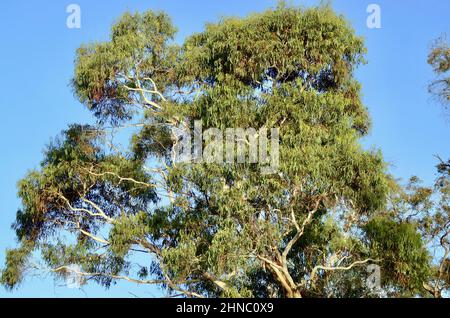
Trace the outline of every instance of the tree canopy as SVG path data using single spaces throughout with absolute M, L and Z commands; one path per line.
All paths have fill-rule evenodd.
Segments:
M 97 121 L 97 126 L 73 124 L 47 147 L 39 170 L 29 172 L 17 185 L 22 204 L 14 224 L 20 247 L 8 251 L 1 281 L 8 289 L 17 286 L 38 257 L 41 265 L 61 279 L 71 273 L 73 263 L 81 267 L 78 275 L 107 287 L 119 280 L 158 285 L 169 293 L 191 297 L 367 297 L 429 295 L 428 291 L 448 287 L 448 272 L 433 280 L 435 270 L 424 233 L 440 233 L 446 225 L 435 220 L 423 225 L 423 218 L 406 217 L 408 213 L 420 208 L 423 216 L 437 209 L 448 216 L 448 185 L 438 188 L 444 199 L 439 207 L 426 205 L 432 193 L 421 188 L 405 191 L 387 172 L 387 166 L 379 150 L 365 150 L 359 140 L 370 132 L 370 118 L 361 98 L 361 86 L 354 76 L 355 69 L 364 63 L 365 45 L 348 22 L 327 6 L 306 9 L 280 5 L 274 9 L 242 18 L 226 18 L 206 26 L 204 31 L 190 36 L 180 46 L 173 41 L 176 30 L 168 16 L 162 12 L 126 13 L 114 24 L 108 41 L 84 45 L 77 50 L 72 86 L 79 101 L 91 110 Z M 204 128 L 279 128 L 279 170 L 271 174 L 261 173 L 261 163 L 177 163 L 172 155 L 178 141 L 173 130 L 183 126 L 192 130 L 196 119 Z M 381 266 L 382 289 L 373 290 L 365 284 L 368 264 Z M 132 136 L 125 150 L 117 146 L 110 136 L 127 128 Z M 146 261 L 137 262 L 136 254 L 147 254 Z
M 432 66 L 433 70 L 437 77 L 437 78 L 430 83 L 429 88 L 430 93 L 437 97 L 447 111 L 450 100 L 450 77 L 448 73 L 450 70 L 450 47 L 444 35 L 434 42 L 429 54 L 428 59 L 428 63 Z

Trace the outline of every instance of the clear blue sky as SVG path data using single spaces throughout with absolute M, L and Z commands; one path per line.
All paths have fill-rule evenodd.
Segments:
M 37 167 L 41 159 L 43 146 L 71 122 L 92 122 L 91 116 L 74 98 L 68 85 L 73 69 L 74 52 L 82 43 L 107 39 L 111 23 L 124 11 L 164 10 L 170 14 L 179 30 L 177 41 L 196 31 L 201 31 L 206 22 L 213 22 L 222 16 L 234 15 L 241 16 L 275 6 L 276 0 L 185 0 L 98 0 L 94 1 L 82 0 L 8 0 L 0 4 L 0 63 L 2 75 L 0 79 L 0 103 L 2 118 L 0 129 L 0 148 L 3 154 L 0 166 L 0 268 L 4 261 L 4 250 L 15 246 L 14 234 L 10 227 L 19 204 L 16 194 L 15 184 L 29 170 Z M 363 141 L 367 147 L 375 146 L 381 149 L 394 174 L 405 179 L 415 174 L 430 184 L 434 180 L 436 160 L 433 155 L 438 154 L 444 158 L 450 157 L 450 123 L 427 93 L 427 84 L 434 76 L 426 62 L 428 49 L 433 39 L 445 32 L 450 36 L 450 0 L 334 0 L 333 7 L 349 19 L 359 35 L 364 35 L 369 52 L 367 58 L 369 63 L 358 70 L 357 75 L 363 85 L 364 100 L 372 115 L 373 127 L 370 136 Z M 26 281 L 17 291 L 10 293 L 0 288 L 0 297 L 99 297 L 114 296 L 131 297 L 133 293 L 141 298 L 161 295 L 157 289 L 122 283 L 108 291 L 96 286 L 89 286 L 80 291 L 59 286 L 50 278 L 33 278 Z M 66 7 L 72 3 L 80 4 L 82 12 L 82 27 L 78 30 L 66 28 Z M 366 25 L 366 8 L 372 2 L 381 6 L 382 29 L 368 29 Z M 319 1 L 292 1 L 296 4 L 313 5 Z

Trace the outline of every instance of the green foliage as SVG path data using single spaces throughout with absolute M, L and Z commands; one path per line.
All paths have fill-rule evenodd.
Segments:
M 396 223 L 395 221 L 381 217 L 379 217 L 370 221 L 365 227 L 366 236 L 370 243 L 371 255 L 378 257 L 382 260 L 383 279 L 387 285 L 392 284 L 394 289 L 400 285 L 400 294 L 409 292 L 411 297 L 421 290 L 423 282 L 428 279 L 430 272 L 430 256 L 425 247 L 421 235 L 414 224 L 406 223 Z
M 127 254 L 134 243 L 135 244 L 141 240 L 145 240 L 145 236 L 148 232 L 147 226 L 148 220 L 148 215 L 144 212 L 140 212 L 135 215 L 125 215 L 120 217 L 117 222 L 111 230 L 109 235 L 110 249 L 116 256 L 120 258 L 124 258 Z
M 168 16 L 163 13 L 154 13 L 149 11 L 141 15 L 126 13 L 121 18 L 112 28 L 111 41 L 83 46 L 78 49 L 73 84 L 74 90 L 80 101 L 88 106 L 101 121 L 111 121 L 115 123 L 131 119 L 134 111 L 130 107 L 130 92 L 124 86 L 133 85 L 126 76 L 131 72 L 146 77 L 150 77 L 158 84 L 162 86 L 171 80 L 170 70 L 176 56 L 177 48 L 168 45 L 168 41 L 173 38 L 175 31 Z
M 168 290 L 188 296 L 235 297 L 360 297 L 372 295 L 363 284 L 364 268 L 351 263 L 381 257 L 388 281 L 401 294 L 418 292 L 421 281 L 427 279 L 429 258 L 415 226 L 401 221 L 396 213 L 382 212 L 392 207 L 388 197 L 393 183 L 386 173 L 386 165 L 379 150 L 366 151 L 358 142 L 370 130 L 370 118 L 360 96 L 361 87 L 354 75 L 355 69 L 364 62 L 365 46 L 347 21 L 326 6 L 304 9 L 279 4 L 277 8 L 243 18 L 224 18 L 220 22 L 207 25 L 204 31 L 188 37 L 180 48 L 171 42 L 176 31 L 165 13 L 125 14 L 113 25 L 109 41 L 85 45 L 78 49 L 73 84 L 75 95 L 94 113 L 98 126 L 73 125 L 47 148 L 39 170 L 30 172 L 18 185 L 22 206 L 14 226 L 20 240 L 34 241 L 35 245 L 9 252 L 2 282 L 11 287 L 20 281 L 27 258 L 34 251 L 40 251 L 45 264 L 61 277 L 67 274 L 67 265 L 76 264 L 82 267 L 86 277 L 108 287 L 120 278 L 140 283 L 157 283 Z M 180 164 L 173 161 L 172 153 L 176 140 L 172 130 L 186 124 L 191 128 L 193 120 L 201 121 L 204 128 L 280 128 L 280 168 L 276 174 L 261 174 L 262 163 L 246 164 Z M 111 141 L 116 129 L 133 128 L 128 150 L 120 151 Z M 415 207 L 420 209 L 428 191 L 417 196 Z M 136 257 L 136 253 L 146 253 L 146 262 Z M 400 205 L 406 196 L 400 195 L 396 200 Z M 71 235 L 71 240 L 62 239 L 64 234 Z
M 8 250 L 6 252 L 6 269 L 2 271 L 2 274 L 0 278 L 0 283 L 9 289 L 12 289 L 22 282 L 26 269 L 27 263 L 29 256 L 30 252 L 33 248 L 33 244 L 29 242 L 24 242 L 20 248 Z
M 448 73 L 450 69 L 450 49 L 449 45 L 446 40 L 444 36 L 436 40 L 428 56 L 428 63 L 432 66 L 433 70 L 437 77 L 429 86 L 429 91 L 439 99 L 442 103 L 444 107 L 448 110 L 448 106 L 450 101 L 450 77 Z

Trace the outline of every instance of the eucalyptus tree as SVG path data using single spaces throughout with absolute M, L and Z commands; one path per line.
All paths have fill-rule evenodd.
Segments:
M 432 47 L 428 56 L 428 63 L 432 66 L 433 70 L 437 77 L 429 86 L 429 92 L 438 98 L 447 111 L 450 100 L 450 77 L 448 73 L 450 69 L 450 48 L 445 36 L 440 37 L 442 38 L 437 39 Z
M 383 295 L 365 285 L 367 264 L 380 265 L 386 293 L 396 295 L 418 294 L 428 276 L 429 258 L 417 228 L 394 218 L 385 212 L 392 183 L 386 173 L 386 165 L 379 150 L 365 150 L 358 141 L 370 130 L 370 115 L 361 100 L 361 87 L 353 73 L 364 61 L 365 47 L 348 22 L 326 6 L 306 9 L 280 5 L 276 8 L 243 18 L 228 18 L 206 25 L 205 31 L 189 36 L 181 46 L 172 41 L 176 32 L 167 14 L 152 12 L 125 14 L 113 25 L 110 40 L 81 46 L 77 52 L 73 82 L 74 95 L 96 116 L 97 126 L 73 124 L 47 147 L 40 169 L 29 173 L 18 185 L 22 205 L 14 225 L 20 246 L 8 251 L 1 281 L 10 289 L 21 282 L 28 270 L 42 267 L 61 279 L 74 271 L 87 282 L 94 281 L 107 287 L 120 280 L 157 285 L 170 293 L 190 297 L 354 297 Z M 262 173 L 262 162 L 176 162 L 173 155 L 180 140 L 174 133 L 175 128 L 193 130 L 194 121 L 199 121 L 204 129 L 251 128 L 279 128 L 279 168 L 271 173 Z M 118 146 L 112 135 L 126 128 L 132 136 L 127 147 Z M 246 134 L 244 144 L 251 144 L 251 136 Z
M 448 295 L 450 287 L 450 193 L 450 160 L 445 161 L 438 157 L 440 162 L 437 166 L 438 177 L 433 187 L 423 187 L 417 181 L 419 180 L 413 180 L 413 187 L 414 191 L 409 195 L 413 199 L 414 217 L 421 225 L 421 230 L 423 234 L 434 253 L 435 257 L 432 268 L 432 274 L 429 281 L 424 282 L 424 287 L 433 297 L 438 298 Z M 450 48 L 444 35 L 436 40 L 428 56 L 428 61 L 437 77 L 429 86 L 429 92 L 435 96 L 447 112 L 450 99 L 450 78 L 448 73 L 450 69 Z

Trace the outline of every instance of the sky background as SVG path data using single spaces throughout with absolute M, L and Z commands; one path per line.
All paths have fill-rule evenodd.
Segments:
M 224 16 L 242 16 L 276 6 L 276 0 L 184 0 L 119 0 L 73 1 L 57 0 L 8 0 L 0 4 L 0 69 L 3 74 L 0 78 L 0 107 L 1 111 L 0 148 L 2 152 L 0 168 L 0 268 L 4 267 L 4 249 L 16 247 L 14 233 L 10 227 L 20 203 L 16 194 L 16 183 L 31 169 L 38 168 L 44 146 L 70 123 L 93 123 L 93 117 L 73 96 L 69 83 L 72 75 L 75 50 L 83 43 L 108 39 L 111 24 L 125 11 L 165 10 L 179 29 L 176 41 L 181 43 L 190 33 L 202 31 L 205 23 L 214 22 Z M 350 0 L 333 0 L 332 5 L 337 12 L 347 17 L 358 34 L 366 38 L 368 64 L 357 70 L 357 76 L 362 84 L 364 100 L 372 116 L 373 126 L 370 135 L 363 140 L 365 147 L 379 147 L 390 166 L 390 172 L 404 180 L 415 174 L 430 185 L 435 178 L 436 155 L 446 158 L 450 157 L 450 118 L 444 116 L 436 102 L 427 92 L 427 85 L 433 78 L 431 67 L 426 63 L 428 51 L 434 39 L 446 32 L 450 38 L 450 0 Z M 152 297 L 164 295 L 157 288 L 121 282 L 107 291 L 95 285 L 84 286 L 83 290 L 70 289 L 56 282 L 49 276 L 28 278 L 17 291 L 9 292 L 0 287 L 0 297 Z M 367 6 L 373 2 L 381 7 L 382 29 L 369 29 L 366 24 Z M 81 29 L 68 29 L 66 7 L 73 2 L 81 7 Z M 307 6 L 316 5 L 319 1 L 290 1 Z

